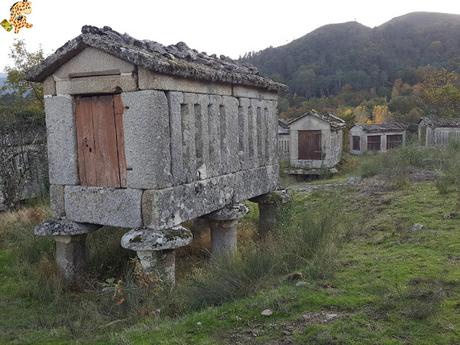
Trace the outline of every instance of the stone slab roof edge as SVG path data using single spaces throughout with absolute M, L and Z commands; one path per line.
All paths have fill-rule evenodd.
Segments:
M 294 123 L 307 116 L 314 116 L 326 122 L 330 123 L 332 127 L 337 128 L 343 128 L 346 126 L 346 122 L 342 119 L 330 113 L 321 113 L 321 114 L 315 111 L 310 111 L 288 122 L 288 126 L 289 126 Z
M 185 43 L 181 42 L 175 45 L 165 46 L 153 41 L 135 39 L 127 34 L 120 34 L 109 27 L 99 28 L 91 26 L 83 26 L 81 35 L 69 41 L 61 47 L 53 54 L 46 58 L 44 62 L 26 73 L 26 79 L 33 82 L 42 82 L 59 68 L 87 47 L 95 48 L 138 66 L 141 66 L 153 72 L 174 76 L 204 81 L 227 83 L 264 89 L 272 92 L 287 91 L 287 86 L 260 75 L 254 66 L 236 61 L 224 56 L 208 55 L 189 48 Z
M 460 127 L 460 118 L 442 118 L 434 116 L 427 116 L 421 118 L 418 123 L 419 125 L 423 125 L 433 127 L 448 127 L 455 128 Z
M 361 127 L 365 132 L 372 133 L 380 132 L 397 131 L 405 131 L 407 128 L 407 126 L 401 123 L 393 122 L 388 122 L 390 123 L 374 124 L 357 124 L 353 127 Z

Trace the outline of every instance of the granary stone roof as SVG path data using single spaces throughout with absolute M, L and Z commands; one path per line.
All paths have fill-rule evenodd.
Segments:
M 403 124 L 395 122 L 388 122 L 390 123 L 374 124 L 361 124 L 359 125 L 365 132 L 370 133 L 393 132 L 401 132 L 406 130 L 406 126 Z
M 434 127 L 450 127 L 455 128 L 460 127 L 460 118 L 448 118 L 428 117 L 424 117 L 419 121 L 419 125 Z
M 240 85 L 257 87 L 272 91 L 278 91 L 288 88 L 284 85 L 259 75 L 257 68 L 246 63 L 238 62 L 224 56 L 208 55 L 189 48 L 185 43 L 180 42 L 175 45 L 166 46 L 150 40 L 138 40 L 126 34 L 121 34 L 108 27 L 99 28 L 92 26 L 83 26 L 81 35 L 69 41 L 50 56 L 40 65 L 30 71 L 27 75 L 27 79 L 34 82 L 42 82 L 59 68 L 87 47 L 92 47 L 103 51 L 135 65 L 141 66 L 151 71 L 163 74 L 206 81 L 229 83 Z
M 342 119 L 331 113 L 320 113 L 314 110 L 312 110 L 288 122 L 289 126 L 294 123 L 303 118 L 309 116 L 314 116 L 320 119 L 329 123 L 330 123 L 332 129 L 343 129 L 346 125 L 345 121 Z

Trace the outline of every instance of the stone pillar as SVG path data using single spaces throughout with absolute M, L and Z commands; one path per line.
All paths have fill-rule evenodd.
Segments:
M 163 276 L 165 280 L 173 283 L 174 285 L 175 279 L 175 252 L 174 248 L 169 250 L 162 250 L 158 251 L 146 250 L 145 251 L 141 250 L 137 251 L 137 255 L 139 259 L 144 272 L 148 274 L 154 274 L 160 277 Z
M 193 236 L 193 242 L 198 243 L 202 243 L 206 238 L 209 233 L 210 229 L 209 224 L 209 220 L 206 218 L 200 217 L 195 219 L 194 218 L 191 229 Z
M 76 283 L 84 270 L 86 262 L 86 240 L 87 234 L 100 228 L 100 225 L 84 224 L 73 222 L 66 220 L 49 220 L 37 226 L 34 230 L 35 235 L 40 236 L 52 236 L 56 242 L 56 253 L 55 258 L 59 272 L 66 282 L 70 284 Z
M 234 204 L 212 213 L 207 216 L 209 220 L 209 224 L 211 231 L 212 249 L 212 253 L 214 256 L 233 255 L 237 252 L 237 228 L 238 220 L 248 213 L 248 208 L 242 204 Z
M 82 235 L 66 236 L 55 236 L 56 248 L 56 262 L 60 273 L 66 281 L 74 281 L 83 271 L 86 264 L 86 240 L 87 234 L 80 234 Z
M 166 281 L 172 285 L 175 285 L 175 249 L 190 244 L 193 237 L 191 231 L 181 226 L 178 226 L 170 229 L 160 230 L 156 230 L 148 228 L 139 228 L 131 230 L 122 237 L 121 242 L 122 247 L 136 252 L 142 267 L 145 273 L 153 276 L 158 279 Z
M 251 201 L 258 203 L 259 213 L 258 233 L 261 238 L 265 238 L 269 233 L 273 231 L 276 225 L 278 218 L 279 207 L 289 201 L 290 197 L 287 190 L 276 190 L 276 191 L 251 199 Z

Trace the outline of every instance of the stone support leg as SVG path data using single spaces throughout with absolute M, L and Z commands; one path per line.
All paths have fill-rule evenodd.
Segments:
M 149 228 L 137 228 L 130 231 L 123 236 L 121 242 L 122 247 L 136 252 L 142 266 L 144 273 L 153 275 L 157 278 L 167 281 L 171 285 L 175 285 L 175 249 L 190 244 L 192 240 L 192 233 L 187 229 L 181 226 L 170 229 L 162 230 L 156 230 Z
M 235 204 L 215 212 L 208 215 L 209 223 L 211 231 L 212 247 L 212 253 L 214 256 L 233 255 L 237 252 L 237 230 L 238 220 L 248 213 L 248 208 L 241 204 Z
M 137 251 L 137 255 L 140 261 L 142 267 L 145 273 L 149 274 L 153 274 L 158 277 L 165 277 L 163 278 L 174 286 L 175 280 L 175 252 L 174 248 L 169 250 L 155 251 L 151 251 L 145 250 Z
M 276 225 L 278 220 L 279 208 L 290 200 L 290 197 L 286 190 L 278 190 L 271 193 L 265 194 L 255 198 L 251 199 L 251 201 L 258 203 L 259 213 L 258 233 L 261 238 L 265 238 L 269 233 L 273 231 Z
M 210 227 L 209 220 L 205 218 L 201 217 L 194 219 L 192 225 L 191 229 L 193 236 L 193 245 L 197 247 L 202 246 L 204 246 L 203 245 L 207 239 L 210 233 Z
M 86 263 L 86 240 L 87 234 L 100 228 L 100 225 L 78 223 L 62 219 L 57 220 L 49 220 L 37 226 L 34 230 L 35 235 L 40 236 L 49 236 L 55 239 L 56 245 L 56 264 L 60 273 L 67 283 L 73 284 L 77 282 L 79 277 L 83 271 Z
M 238 220 L 211 220 L 210 223 L 211 232 L 212 250 L 213 255 L 234 255 L 237 251 L 237 230 Z
M 277 215 L 279 208 L 279 206 L 275 204 L 263 203 L 258 203 L 259 215 L 258 229 L 258 233 L 260 237 L 265 238 L 269 233 L 273 231 L 276 225 L 277 221 Z
M 75 282 L 84 270 L 86 263 L 86 234 L 80 234 L 82 235 L 64 236 L 56 236 L 54 237 L 56 244 L 56 262 L 59 272 L 66 281 L 71 282 Z

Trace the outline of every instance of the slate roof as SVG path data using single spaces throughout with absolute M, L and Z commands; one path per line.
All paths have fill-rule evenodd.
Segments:
M 289 133 L 289 128 L 288 124 L 284 122 L 285 121 L 279 119 L 278 122 L 279 127 L 278 128 L 278 134 L 283 135 L 288 135 Z
M 362 128 L 364 132 L 371 133 L 392 132 L 402 132 L 406 130 L 406 126 L 403 124 L 395 122 L 389 122 L 391 123 L 373 124 L 364 124 L 356 125 Z
M 419 125 L 421 125 L 433 127 L 446 127 L 455 128 L 459 127 L 460 129 L 460 118 L 446 118 L 428 117 L 424 117 L 419 121 Z
M 163 74 L 206 81 L 229 83 L 261 88 L 272 91 L 287 90 L 285 85 L 259 75 L 257 68 L 249 64 L 238 62 L 224 56 L 208 55 L 189 48 L 185 43 L 181 42 L 174 45 L 166 46 L 150 40 L 138 40 L 126 34 L 121 34 L 108 27 L 99 28 L 92 26 L 83 26 L 81 35 L 69 41 L 50 56 L 41 64 L 27 73 L 27 79 L 34 82 L 42 82 L 59 68 L 87 47 L 92 47 L 103 51 L 109 54 L 136 65 L 141 66 L 151 71 Z
M 288 122 L 289 126 L 294 123 L 305 117 L 310 116 L 314 116 L 320 119 L 329 123 L 330 123 L 332 129 L 343 129 L 346 125 L 345 121 L 342 119 L 331 113 L 320 113 L 314 110 L 311 111 L 306 113 Z

